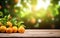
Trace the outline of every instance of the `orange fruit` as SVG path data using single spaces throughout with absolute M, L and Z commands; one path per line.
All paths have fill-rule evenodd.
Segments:
M 0 29 L 1 32 L 5 32 L 6 30 L 6 26 L 1 26 Z
M 13 31 L 14 30 L 10 27 L 6 29 L 6 33 L 12 33 Z
M 24 33 L 25 32 L 25 28 L 22 26 L 21 25 L 18 29 L 19 34 L 20 33 Z
M 0 10 L 2 8 L 1 4 L 0 6 Z
M 1 28 L 0 26 L 0 30 L 1 32 Z
M 33 25 L 34 24 L 36 23 L 36 19 L 35 18 L 31 18 L 30 21 Z
M 17 27 L 15 26 L 13 26 L 13 32 L 16 33 L 17 31 Z
M 8 20 L 7 25 L 9 25 L 9 27 L 12 27 L 12 23 L 9 21 Z
M 15 3 L 18 3 L 18 0 L 14 0 Z

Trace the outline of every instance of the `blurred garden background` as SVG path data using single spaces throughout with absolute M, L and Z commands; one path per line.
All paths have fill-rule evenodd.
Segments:
M 6 26 L 6 22 L 9 21 L 14 25 L 12 26 L 16 26 L 19 27 L 19 25 L 24 25 L 26 29 L 60 29 L 60 0 L 0 0 L 0 25 L 1 23 Z

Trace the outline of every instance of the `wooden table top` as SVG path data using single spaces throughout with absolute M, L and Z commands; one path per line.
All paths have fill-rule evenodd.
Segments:
M 60 30 L 56 29 L 26 29 L 25 33 L 21 34 L 22 33 L 0 33 L 0 37 L 60 37 Z

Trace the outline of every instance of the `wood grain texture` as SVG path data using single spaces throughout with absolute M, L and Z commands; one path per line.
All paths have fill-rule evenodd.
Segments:
M 21 34 L 22 33 L 0 33 L 0 37 L 60 37 L 60 30 L 55 30 L 53 29 L 49 30 L 51 29 L 42 30 L 44 29 L 39 30 L 41 29 L 26 29 L 25 33 Z

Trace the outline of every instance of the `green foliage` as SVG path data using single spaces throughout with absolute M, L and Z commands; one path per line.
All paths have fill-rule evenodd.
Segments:
M 14 26 L 20 27 L 21 25 L 23 25 L 24 22 L 26 22 L 26 20 L 30 19 L 31 17 L 35 17 L 35 19 L 43 18 L 45 23 L 46 22 L 46 23 L 52 23 L 52 18 L 47 16 L 47 13 L 48 13 L 54 17 L 56 16 L 59 14 L 58 8 L 59 8 L 58 2 L 59 0 L 51 0 L 51 2 L 47 10 L 44 10 L 44 8 L 41 9 L 39 10 L 34 12 L 30 9 L 29 5 L 31 5 L 31 7 L 37 4 L 37 0 L 26 0 L 26 2 L 24 2 L 25 0 L 21 0 L 21 2 L 20 2 L 20 6 L 17 6 L 17 4 L 14 4 L 14 1 L 13 0 L 6 0 L 7 1 L 7 3 L 4 2 L 4 3 L 2 3 L 2 0 L 0 0 L 1 3 L 2 3 L 2 7 L 3 7 L 2 9 L 3 9 L 3 12 L 0 12 L 0 16 L 4 16 L 4 18 L 0 18 L 0 22 L 2 22 L 3 24 L 6 25 L 6 23 L 7 21 L 11 21 L 13 25 Z M 10 7 L 9 9 L 6 9 L 6 6 L 4 5 L 9 4 Z M 36 24 L 34 27 L 38 28 L 39 27 L 39 23 Z M 10 16 L 12 16 L 12 18 L 10 19 Z M 14 9 L 17 9 L 14 11 Z M 3 1 L 5 1 L 5 0 L 3 0 Z M 4 15 L 2 13 L 4 13 Z M 27 19 L 25 20 L 25 19 Z M 45 0 L 44 0 L 45 1 Z M 5 16 L 4 15 L 5 15 Z M 18 19 L 17 18 L 18 18 Z

